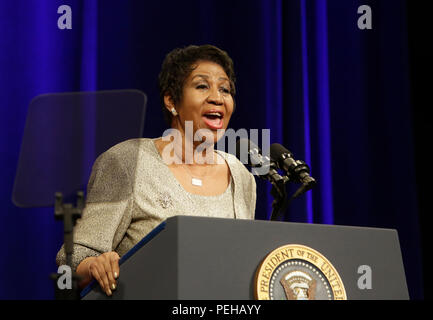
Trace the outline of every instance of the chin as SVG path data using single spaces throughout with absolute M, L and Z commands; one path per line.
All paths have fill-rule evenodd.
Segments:
M 224 135 L 222 134 L 218 134 L 217 131 L 214 131 L 208 130 L 213 133 L 209 134 L 206 135 L 201 137 L 197 136 L 197 141 L 201 142 L 199 143 L 201 144 L 208 145 L 212 145 L 216 144 L 219 139 Z

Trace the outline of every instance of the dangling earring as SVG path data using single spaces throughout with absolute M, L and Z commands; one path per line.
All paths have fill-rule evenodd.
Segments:
M 178 114 L 175 108 L 173 107 L 171 110 L 171 112 L 173 116 L 177 116 Z

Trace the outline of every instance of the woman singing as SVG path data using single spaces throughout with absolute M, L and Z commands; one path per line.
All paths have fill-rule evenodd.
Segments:
M 89 182 L 86 205 L 74 231 L 74 250 L 72 266 L 82 278 L 81 288 L 95 278 L 108 296 L 116 289 L 116 280 L 119 276 L 119 259 L 161 222 L 172 216 L 182 215 L 245 219 L 254 219 L 256 196 L 256 185 L 253 175 L 233 155 L 212 149 L 227 127 L 234 109 L 235 79 L 232 60 L 226 52 L 210 45 L 204 45 L 175 49 L 166 56 L 159 77 L 160 93 L 163 113 L 174 134 L 154 139 L 131 139 L 116 145 L 98 157 L 94 164 Z M 63 246 L 57 254 L 57 265 L 65 264 L 66 259 Z

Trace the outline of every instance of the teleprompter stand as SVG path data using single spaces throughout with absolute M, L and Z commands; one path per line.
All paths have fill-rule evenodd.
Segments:
M 55 219 L 58 220 L 63 221 L 64 245 L 64 249 L 66 257 L 66 265 L 70 267 L 72 266 L 73 245 L 73 230 L 77 219 L 81 217 L 82 212 L 84 208 L 85 201 L 83 192 L 79 191 L 77 194 L 77 203 L 75 207 L 70 203 L 63 203 L 63 196 L 59 191 L 55 195 Z M 78 286 L 80 279 L 81 279 L 71 267 L 69 270 L 71 277 L 69 290 L 59 289 L 63 287 L 60 283 L 62 274 L 56 273 L 51 274 L 51 278 L 54 282 L 55 296 L 56 300 L 78 300 L 80 297 L 80 290 Z
M 54 207 L 55 219 L 63 222 L 64 247 L 66 258 L 66 265 L 59 266 L 58 273 L 50 276 L 55 285 L 55 298 L 60 299 L 78 299 L 78 277 L 73 271 L 72 265 L 73 243 L 73 231 L 75 223 L 80 217 L 85 204 L 85 190 L 95 158 L 116 144 L 126 140 L 142 136 L 147 98 L 143 92 L 136 90 L 113 90 L 108 91 L 43 94 L 34 98 L 29 105 L 12 197 L 13 204 L 21 208 Z M 56 259 L 53 252 L 53 261 Z M 71 204 L 76 200 L 76 205 Z M 60 269 L 64 270 L 62 275 Z

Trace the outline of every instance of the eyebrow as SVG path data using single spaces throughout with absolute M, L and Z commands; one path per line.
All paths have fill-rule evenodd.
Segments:
M 205 79 L 209 79 L 209 76 L 207 75 L 202 74 L 198 74 L 194 76 L 193 75 L 192 80 L 196 77 L 200 77 Z M 229 81 L 229 79 L 225 77 L 221 77 L 217 79 L 220 80 L 225 80 Z

